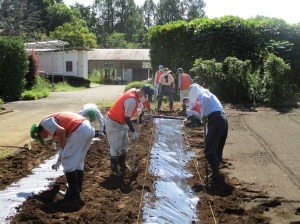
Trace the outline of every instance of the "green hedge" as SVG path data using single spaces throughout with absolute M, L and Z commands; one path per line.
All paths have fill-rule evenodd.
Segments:
M 53 80 L 54 83 L 64 82 L 64 81 L 68 83 L 70 86 L 77 87 L 82 87 L 89 88 L 90 86 L 91 81 L 90 80 L 79 77 L 70 76 L 56 75 L 49 75 L 45 78 L 47 78 L 51 84 Z
M 17 38 L 11 37 L 0 37 L 0 97 L 5 101 L 11 101 L 20 99 L 23 90 L 25 85 L 25 75 L 28 71 L 28 56 L 25 50 L 23 42 Z

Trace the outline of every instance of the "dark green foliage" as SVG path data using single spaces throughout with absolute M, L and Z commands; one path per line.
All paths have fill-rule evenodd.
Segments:
M 153 86 L 151 85 L 153 84 L 150 84 L 144 81 L 134 81 L 136 82 L 132 82 L 126 85 L 124 91 L 124 92 L 131 88 L 136 88 L 138 89 L 145 85 Z
M 89 88 L 90 86 L 91 81 L 90 80 L 79 77 L 70 76 L 54 75 L 55 76 L 49 75 L 47 78 L 51 84 L 53 81 L 53 83 L 66 82 L 71 86 L 76 87 L 84 87 Z
M 24 88 L 24 81 L 25 75 L 28 71 L 28 57 L 24 47 L 24 43 L 16 38 L 8 37 L 1 37 L 0 40 L 0 96 L 3 100 L 8 101 L 18 100 L 19 99 Z
M 184 21 L 180 21 L 152 27 L 149 32 L 150 48 L 150 55 L 152 67 L 156 68 L 160 64 L 168 66 L 172 71 L 181 66 L 186 72 L 191 74 L 195 81 L 199 83 L 205 82 L 220 98 L 233 103 L 238 103 L 248 101 L 261 102 L 269 104 L 281 101 L 290 97 L 290 89 L 296 93 L 300 88 L 300 25 L 291 25 L 280 19 L 273 19 L 261 17 L 247 20 L 231 16 L 227 16 L 217 19 L 209 19 L 205 18 L 192 20 L 188 23 Z M 274 83 L 266 86 L 266 82 L 270 80 L 270 76 L 277 82 L 284 83 L 285 88 Z M 268 65 L 270 53 L 282 60 L 271 60 L 273 66 Z M 274 100 L 281 95 L 284 98 Z M 285 64 L 290 66 L 288 69 Z

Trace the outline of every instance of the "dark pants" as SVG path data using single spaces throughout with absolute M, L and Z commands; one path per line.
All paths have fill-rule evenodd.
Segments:
M 161 88 L 158 100 L 158 104 L 161 104 L 162 102 L 163 97 L 166 95 L 167 95 L 171 104 L 173 105 L 173 95 L 171 86 L 166 86 L 162 85 Z
M 228 133 L 228 122 L 226 117 L 224 113 L 222 112 L 216 112 L 210 116 L 208 116 L 207 131 L 205 146 L 205 156 L 210 164 L 214 164 L 218 165 L 222 161 L 223 151 Z

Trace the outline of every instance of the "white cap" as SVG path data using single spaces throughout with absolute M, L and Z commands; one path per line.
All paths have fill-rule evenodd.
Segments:
M 197 100 L 200 94 L 200 93 L 205 92 L 205 88 L 204 88 L 198 84 L 195 83 L 191 85 L 189 91 L 189 98 L 191 102 L 193 102 Z

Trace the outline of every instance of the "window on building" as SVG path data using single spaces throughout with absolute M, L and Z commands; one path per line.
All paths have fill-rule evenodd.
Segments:
M 66 61 L 66 72 L 72 72 L 73 70 L 73 65 L 72 61 Z

